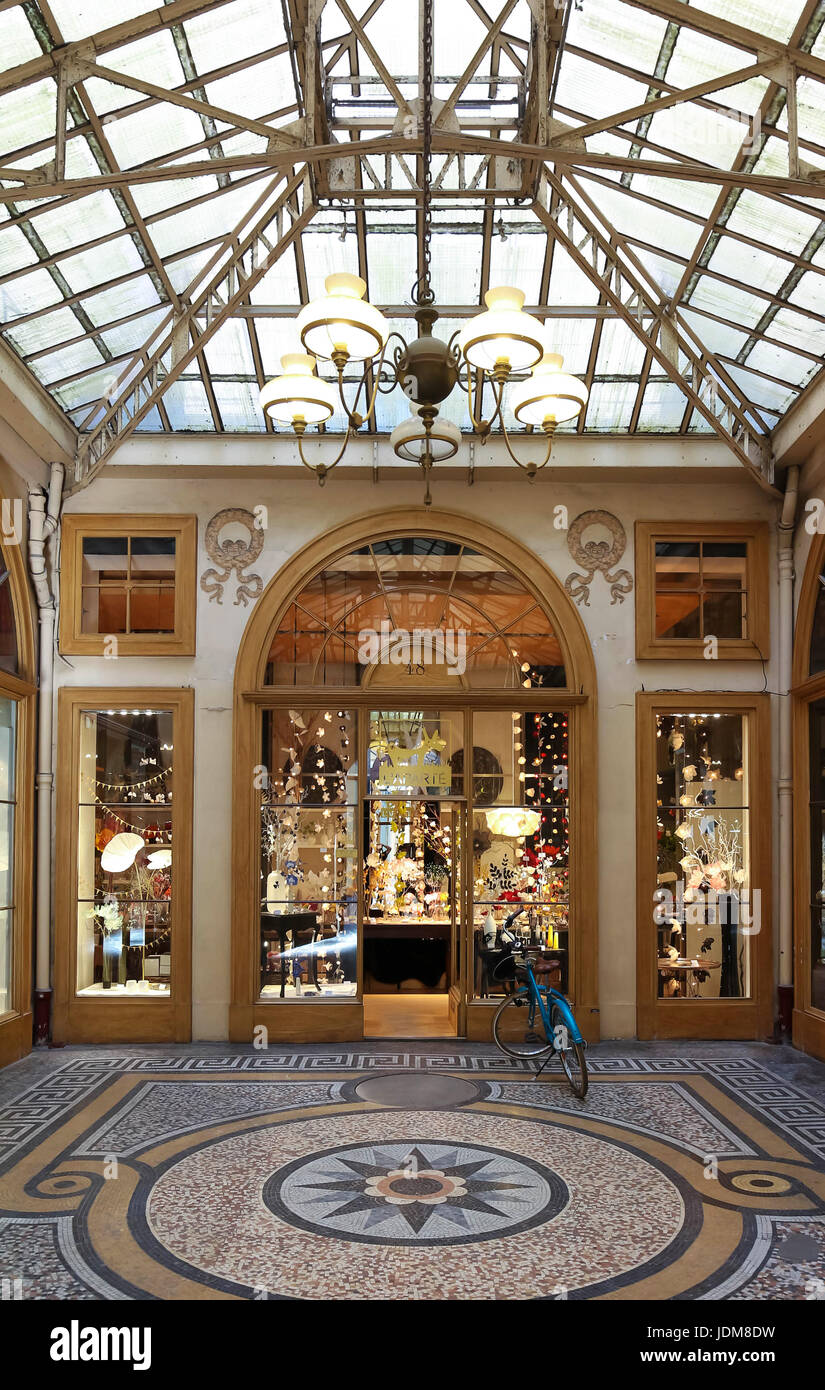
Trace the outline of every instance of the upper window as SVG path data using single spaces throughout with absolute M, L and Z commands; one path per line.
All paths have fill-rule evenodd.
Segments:
M 637 657 L 676 659 L 703 657 L 707 659 L 767 658 L 769 651 L 768 620 L 768 529 L 766 523 L 677 523 L 636 522 L 637 616 Z
M 69 515 L 64 518 L 62 552 L 61 646 L 64 651 L 89 654 L 195 654 L 195 560 L 196 518 L 188 517 Z
M 496 689 L 565 686 L 564 656 L 548 615 L 533 593 L 498 560 L 458 543 L 436 538 L 404 537 L 372 542 L 329 564 L 306 584 L 284 611 L 270 648 L 266 684 L 282 686 L 335 685 L 339 686 L 400 685 L 409 679 L 454 687 Z

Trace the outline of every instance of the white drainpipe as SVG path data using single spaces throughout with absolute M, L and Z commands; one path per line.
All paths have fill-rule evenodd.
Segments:
M 779 612 L 778 659 L 779 721 L 778 792 L 778 843 L 777 847 L 779 967 L 778 990 L 780 1024 L 790 1033 L 793 1002 L 793 813 L 792 699 L 791 695 L 794 616 L 794 580 L 793 547 L 799 484 L 799 466 L 793 465 L 788 469 L 784 498 L 778 528 Z
M 29 486 L 29 524 L 28 537 L 29 569 L 38 607 L 40 647 L 39 664 L 37 794 L 37 847 L 35 921 L 35 1042 L 45 1044 L 49 1038 L 51 1005 L 51 892 L 53 683 L 56 607 L 46 563 L 46 548 L 59 523 L 64 475 L 63 464 L 53 463 L 48 492 L 36 485 Z

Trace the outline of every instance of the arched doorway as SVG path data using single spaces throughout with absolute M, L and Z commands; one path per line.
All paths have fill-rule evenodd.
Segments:
M 794 985 L 793 1042 L 802 1049 L 825 1059 L 825 581 L 825 534 L 817 534 L 811 544 L 800 593 L 794 640 L 793 667 L 794 813 Z
M 342 524 L 300 550 L 267 585 L 243 634 L 235 676 L 233 861 L 234 867 L 232 1040 L 249 1040 L 262 1024 L 271 1038 L 300 1041 L 357 1039 L 364 1035 L 364 997 L 384 990 L 417 989 L 445 995 L 451 1032 L 487 1040 L 499 986 L 493 980 L 498 931 L 509 912 L 523 906 L 519 927 L 557 953 L 559 981 L 574 998 L 584 1031 L 598 1037 L 595 839 L 595 668 L 582 621 L 555 575 L 511 537 L 474 519 L 422 508 L 384 512 Z
M 0 547 L 0 1067 L 30 1051 L 32 1040 L 32 918 L 34 745 L 35 723 L 35 639 L 27 577 L 22 551 L 22 504 L 18 498 L 4 502 L 2 543 Z

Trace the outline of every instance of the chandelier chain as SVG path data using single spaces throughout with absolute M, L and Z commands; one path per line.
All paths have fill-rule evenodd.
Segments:
M 422 138 L 422 273 L 414 289 L 414 298 L 419 305 L 426 305 L 434 303 L 434 295 L 431 284 L 431 232 L 432 228 L 431 197 L 432 173 L 431 169 L 432 143 L 433 75 L 434 70 L 433 47 L 433 0 L 423 0 L 422 71 L 422 108 L 421 112 Z

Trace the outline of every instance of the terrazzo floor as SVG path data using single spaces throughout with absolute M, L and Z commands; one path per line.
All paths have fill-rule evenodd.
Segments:
M 555 1064 L 537 1079 L 534 1067 L 504 1058 L 494 1047 L 450 1041 L 268 1049 L 201 1045 L 41 1050 L 0 1073 L 0 1278 L 29 1300 L 219 1299 L 456 1300 L 825 1300 L 825 1067 L 786 1046 L 731 1044 L 601 1044 L 589 1050 L 591 1085 L 585 1101 L 575 1099 Z

